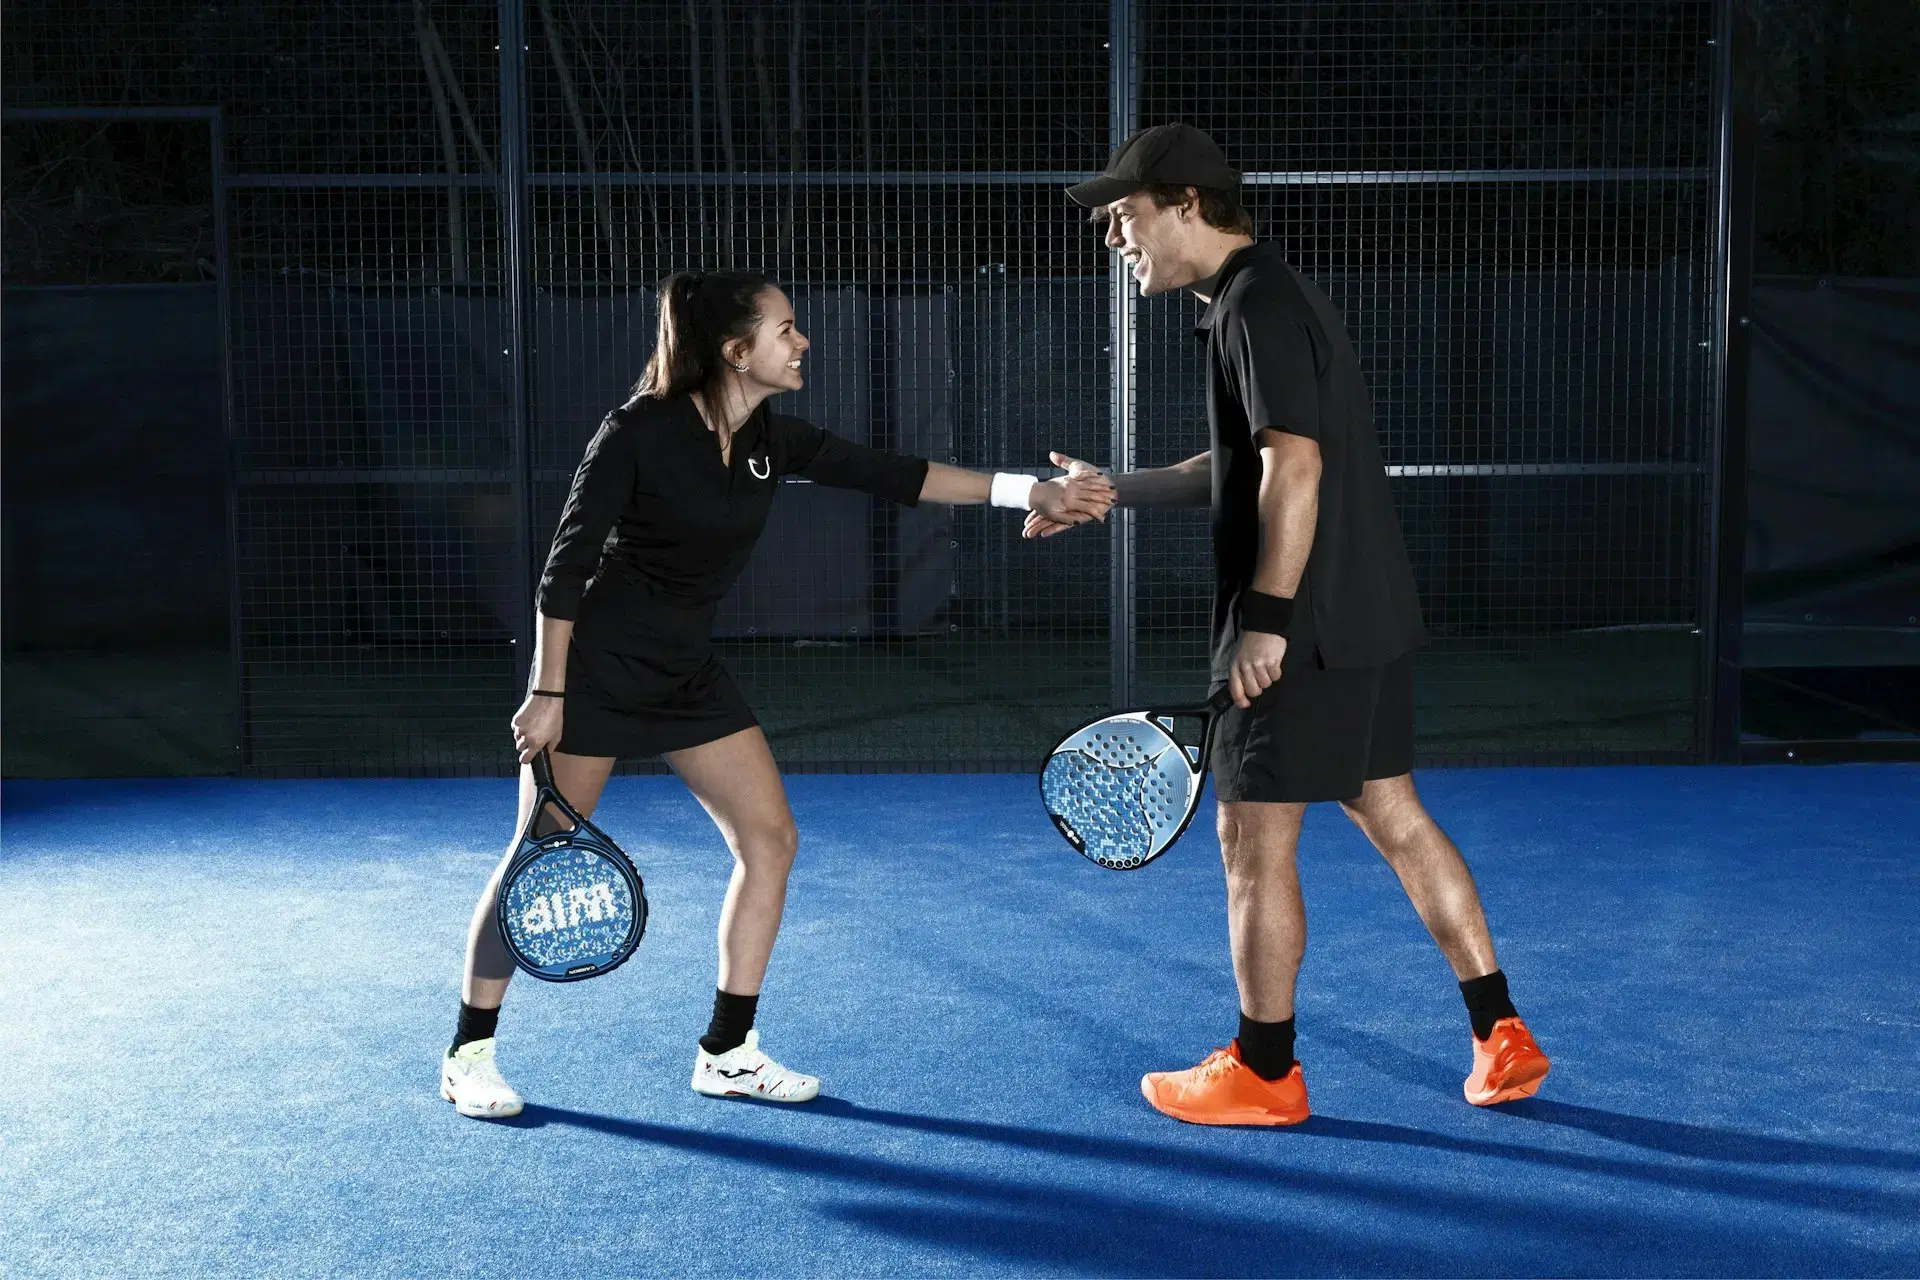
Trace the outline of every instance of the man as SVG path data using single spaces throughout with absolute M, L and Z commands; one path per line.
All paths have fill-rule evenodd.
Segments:
M 1370 400 L 1338 312 L 1269 245 L 1256 244 L 1237 196 L 1239 178 L 1207 134 L 1175 123 L 1141 131 L 1114 152 L 1103 175 L 1068 192 L 1106 225 L 1105 242 L 1128 262 L 1143 297 L 1189 288 L 1207 307 L 1197 330 L 1206 343 L 1211 450 L 1174 466 L 1112 477 L 1120 506 L 1212 504 L 1216 569 L 1211 682 L 1233 698 L 1216 728 L 1212 758 L 1228 892 L 1229 932 L 1241 1013 L 1237 1038 L 1193 1068 L 1143 1076 L 1141 1090 L 1155 1109 L 1193 1123 L 1286 1125 L 1308 1118 L 1308 1095 L 1294 1051 L 1294 989 L 1306 943 L 1295 850 L 1307 803 L 1336 800 L 1385 857 L 1459 979 L 1473 1034 L 1473 1067 L 1464 1087 L 1468 1102 L 1484 1106 L 1534 1094 L 1550 1066 L 1512 1005 L 1470 873 L 1455 847 L 1419 802 L 1410 774 L 1413 746 L 1412 652 L 1425 637 L 1416 592 L 1371 419 Z M 1065 527 L 1033 515 L 1028 536 L 1050 536 Z M 1054 462 L 1075 472 L 1092 467 L 1057 454 Z

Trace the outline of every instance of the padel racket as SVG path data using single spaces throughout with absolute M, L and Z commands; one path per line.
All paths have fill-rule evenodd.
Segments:
M 555 786 L 548 754 L 544 749 L 531 762 L 536 788 L 533 806 L 499 890 L 497 912 L 499 930 L 514 961 L 530 975 L 549 982 L 569 982 L 604 975 L 628 960 L 644 934 L 648 910 L 642 879 L 630 860 L 612 839 L 572 808 Z M 541 836 L 535 834 L 549 803 L 572 827 Z
M 1099 719 L 1067 735 L 1052 749 L 1040 773 L 1040 787 L 1046 811 L 1061 835 L 1080 853 L 1102 867 L 1119 870 L 1138 869 L 1158 857 L 1176 842 L 1193 818 L 1203 790 L 1214 726 L 1231 697 L 1223 691 L 1203 707 L 1125 711 Z M 1199 721 L 1198 746 L 1185 745 L 1175 734 L 1178 721 Z

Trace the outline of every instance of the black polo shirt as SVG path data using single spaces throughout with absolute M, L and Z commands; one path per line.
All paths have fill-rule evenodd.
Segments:
M 1293 636 L 1288 665 L 1312 657 L 1322 667 L 1352 668 L 1382 665 L 1414 649 L 1425 637 L 1418 598 L 1372 420 L 1371 402 L 1340 315 L 1322 292 L 1298 274 L 1272 245 L 1254 244 L 1236 252 L 1225 264 L 1197 331 L 1208 347 L 1208 401 L 1212 449 L 1212 508 L 1216 571 L 1212 671 L 1215 682 L 1225 682 L 1240 637 L 1239 598 L 1253 582 L 1260 549 L 1259 488 L 1263 469 L 1254 433 L 1267 427 L 1312 439 L 1319 444 L 1322 465 L 1316 532 L 1297 600 Z

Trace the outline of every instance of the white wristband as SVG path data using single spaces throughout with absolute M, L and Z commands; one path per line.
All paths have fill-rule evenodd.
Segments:
M 1037 480 L 1034 476 L 1012 473 L 997 473 L 993 476 L 989 500 L 992 506 L 1027 510 L 1030 492 Z

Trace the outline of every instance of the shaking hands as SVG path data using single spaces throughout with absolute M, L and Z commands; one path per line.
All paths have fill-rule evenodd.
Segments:
M 1030 491 L 1028 500 L 1029 512 L 1023 532 L 1023 537 L 1043 536 L 1093 520 L 1104 520 L 1117 497 L 1110 480 L 1096 468 L 1053 452 L 1050 456 L 1055 465 L 1067 469 L 1067 475 L 1036 483 Z
M 1096 466 L 1052 451 L 1049 456 L 1054 465 L 1065 470 L 1066 476 L 1034 485 L 1022 536 L 1026 538 L 1049 537 L 1088 520 L 1104 520 L 1115 499 L 1115 492 L 1110 481 Z

